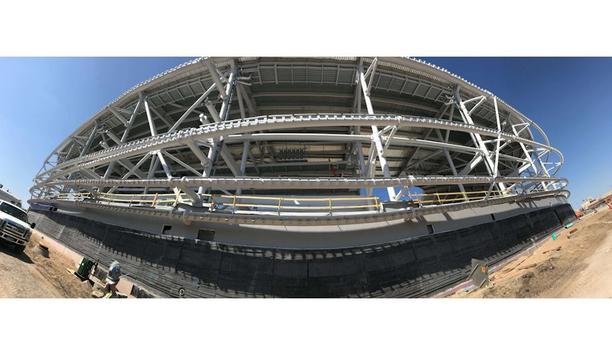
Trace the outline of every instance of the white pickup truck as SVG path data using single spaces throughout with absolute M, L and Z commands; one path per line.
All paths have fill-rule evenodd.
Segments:
M 32 230 L 35 226 L 35 223 L 29 224 L 27 217 L 27 212 L 18 206 L 3 200 L 0 200 L 0 239 L 7 241 L 13 245 L 15 252 L 22 253 L 32 234 Z

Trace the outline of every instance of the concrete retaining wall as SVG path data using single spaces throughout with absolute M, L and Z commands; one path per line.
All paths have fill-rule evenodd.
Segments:
M 560 226 L 576 218 L 570 205 L 563 204 L 461 229 L 366 247 L 299 250 L 245 247 L 202 241 L 195 239 L 152 234 L 56 212 L 30 211 L 30 218 L 41 231 L 82 254 L 107 266 L 113 260 L 118 260 L 127 275 L 160 295 L 171 297 L 366 297 L 380 296 L 393 297 L 415 297 L 428 295 L 464 280 L 468 273 L 471 258 L 484 259 L 491 264 L 522 250 Z

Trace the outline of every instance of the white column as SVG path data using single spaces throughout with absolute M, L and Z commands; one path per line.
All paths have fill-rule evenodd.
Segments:
M 481 158 L 474 161 L 475 162 L 474 167 L 480 160 L 484 158 L 487 170 L 492 177 L 495 169 L 494 164 L 490 157 L 490 153 L 483 140 L 479 133 L 470 133 L 471 137 L 475 144 L 481 151 Z M 474 125 L 474 123 L 466 107 L 459 94 L 459 87 L 457 87 L 455 91 L 455 102 L 459 109 L 464 122 L 469 124 Z M 498 186 L 502 192 L 506 188 L 504 183 L 498 183 Z
M 372 132 L 372 141 L 376 149 L 376 151 L 383 173 L 384 177 L 391 177 L 386 159 L 384 155 L 384 148 L 380 139 L 379 132 L 377 126 L 371 126 Z M 368 88 L 363 70 L 361 62 L 358 67 L 359 77 L 359 84 L 361 87 L 364 99 L 366 104 L 367 110 L 369 114 L 374 114 L 374 112 L 371 101 Z M 395 188 L 393 187 L 387 187 L 388 199 L 390 200 L 394 200 L 396 195 Z M 369 167 L 370 171 L 374 171 L 375 166 Z M 370 75 L 374 75 L 373 70 Z

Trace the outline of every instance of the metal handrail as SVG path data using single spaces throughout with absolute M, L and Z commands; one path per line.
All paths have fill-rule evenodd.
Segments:
M 273 209 L 280 213 L 283 210 L 300 211 L 328 211 L 331 213 L 336 210 L 345 210 L 374 209 L 379 210 L 381 206 L 380 199 L 372 196 L 358 197 L 340 197 L 320 198 L 298 197 L 278 197 L 266 196 L 199 194 L 199 196 L 210 201 L 201 205 L 214 209 L 220 206 L 231 205 L 234 212 L 241 208 L 260 209 Z M 155 207 L 159 205 L 175 205 L 191 198 L 185 193 L 126 194 L 106 193 L 96 193 L 95 196 L 89 192 L 82 192 L 80 193 L 60 193 L 50 198 L 61 200 L 77 200 L 94 199 L 100 202 L 122 203 L 126 203 L 130 205 L 136 204 L 147 205 L 151 207 Z M 326 204 L 319 206 L 285 205 L 287 202 L 322 202 Z M 241 200 L 274 201 L 269 204 L 261 203 L 240 203 Z M 334 203 L 358 200 L 358 204 L 339 205 Z
M 207 207 L 212 211 L 219 210 L 226 206 L 231 206 L 232 212 L 261 209 L 274 211 L 280 214 L 283 211 L 300 212 L 327 211 L 330 215 L 335 211 L 360 210 L 370 210 L 382 211 L 382 204 L 377 196 L 349 197 L 283 197 L 248 195 L 206 194 L 198 194 L 204 201 L 201 206 Z M 106 193 L 102 192 L 93 194 L 89 192 L 78 192 L 76 193 L 60 193 L 50 197 L 59 200 L 81 200 L 92 199 L 102 203 L 116 203 L 132 205 L 147 206 L 155 208 L 160 205 L 175 205 L 191 199 L 187 193 L 159 193 L 137 194 Z M 463 201 L 473 201 L 487 198 L 503 196 L 500 191 L 486 191 L 453 192 L 409 194 L 407 202 L 419 205 L 439 205 Z M 300 205 L 301 202 L 320 203 L 320 205 Z M 243 200 L 256 200 L 261 203 L 249 203 Z M 346 204 L 347 201 L 355 201 L 357 204 Z

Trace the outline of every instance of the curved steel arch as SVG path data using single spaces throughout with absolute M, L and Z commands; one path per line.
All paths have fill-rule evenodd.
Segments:
M 262 130 L 276 130 L 286 128 L 326 127 L 341 126 L 357 126 L 380 125 L 401 127 L 406 126 L 424 128 L 454 130 L 469 133 L 475 133 L 492 137 L 499 136 L 509 142 L 518 142 L 536 147 L 542 148 L 557 154 L 563 164 L 563 154 L 557 149 L 550 146 L 514 135 L 491 129 L 472 125 L 420 117 L 408 117 L 392 115 L 345 114 L 339 115 L 319 115 L 307 114 L 295 115 L 286 115 L 263 116 L 225 122 L 207 124 L 199 128 L 193 128 L 171 133 L 158 135 L 123 144 L 94 153 L 79 157 L 60 164 L 51 169 L 47 170 L 47 174 L 56 171 L 64 173 L 76 172 L 80 167 L 91 167 L 105 163 L 114 159 L 128 158 L 149 151 L 179 146 L 184 144 L 188 141 L 212 139 L 232 134 L 238 134 L 256 132 Z M 421 144 L 426 145 L 427 141 Z

